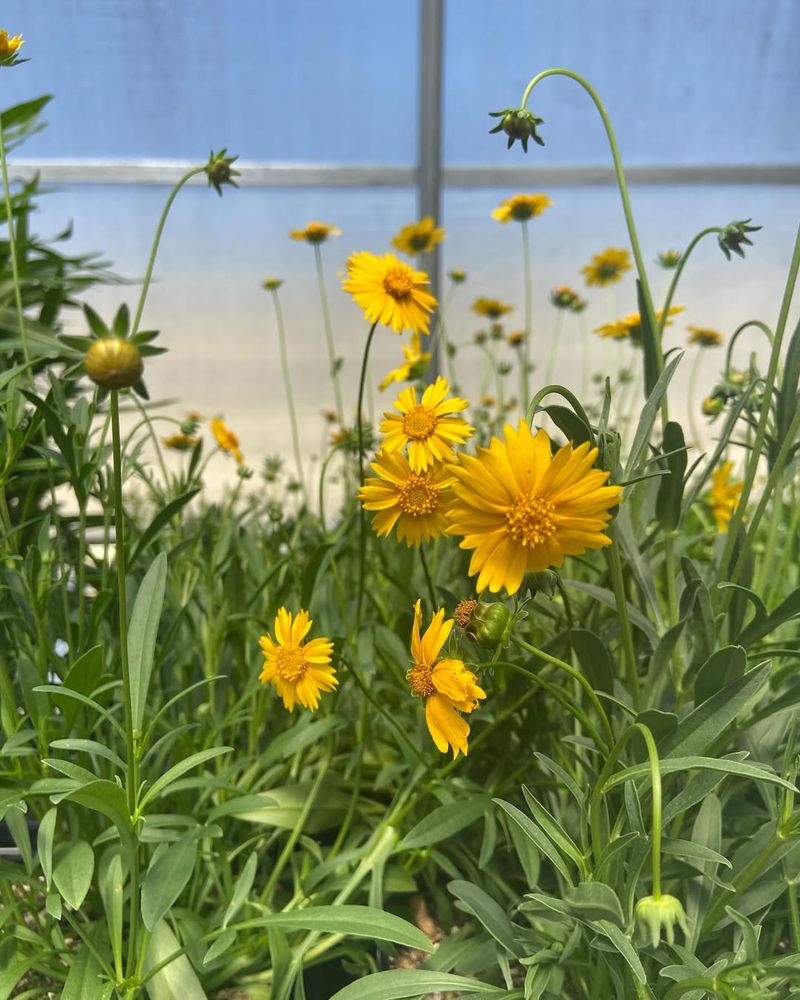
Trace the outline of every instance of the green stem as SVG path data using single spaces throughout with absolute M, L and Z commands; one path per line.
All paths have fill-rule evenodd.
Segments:
M 357 431 L 359 479 L 358 488 L 362 487 L 364 480 L 364 442 L 362 412 L 364 393 L 369 354 L 373 338 L 378 324 L 376 320 L 371 326 L 366 342 L 362 360 L 357 401 L 356 423 Z M 366 555 L 366 515 L 362 504 L 357 500 L 359 504 L 359 563 L 358 586 L 355 635 L 357 636 L 360 627 L 365 583 Z
M 612 532 L 612 543 L 607 553 L 612 583 L 621 632 L 627 679 L 634 709 L 638 712 L 641 706 L 638 672 L 632 629 L 627 603 L 627 598 L 618 542 Z
M 298 478 L 303 490 L 306 506 L 308 506 L 308 496 L 301 454 L 296 411 L 289 369 L 288 356 L 283 316 L 277 289 L 271 289 L 275 312 L 279 343 L 282 375 L 290 421 L 294 456 Z
M 708 235 L 722 232 L 721 227 L 708 227 L 699 232 L 691 241 L 681 257 L 670 282 L 662 310 L 661 319 L 658 324 L 659 338 L 662 336 L 667 322 L 671 305 L 684 268 L 692 252 L 702 239 Z
M 669 626 L 676 625 L 678 618 L 678 609 L 676 591 L 676 579 L 677 575 L 675 557 L 675 533 L 671 530 L 666 530 L 664 537 L 665 573 L 667 597 L 667 619 Z
M 330 376 L 333 385 L 337 414 L 340 425 L 344 427 L 344 409 L 340 382 L 328 300 L 324 279 L 321 250 L 319 243 L 314 245 L 316 270 L 319 287 L 323 317 L 323 322 L 327 346 L 330 368 Z
M 696 392 L 697 378 L 700 370 L 703 351 L 699 347 L 694 358 L 690 372 L 687 397 L 688 407 L 688 416 L 690 428 L 694 444 L 698 451 L 702 450 L 702 435 L 697 422 L 697 396 Z
M 437 609 L 437 599 L 435 589 L 427 561 L 424 549 L 424 542 L 421 541 L 418 548 L 420 559 L 428 590 L 432 613 L 435 613 Z
M 169 474 L 164 459 L 162 450 L 156 434 L 150 417 L 146 409 L 135 393 L 132 393 L 131 396 L 136 407 L 142 416 L 142 422 L 146 427 L 151 440 L 160 469 L 163 477 L 165 494 L 169 494 Z
M 532 296 L 530 272 L 530 247 L 528 227 L 528 221 L 523 221 L 521 225 L 522 233 L 524 282 L 524 322 L 525 336 L 520 354 L 521 367 L 519 375 L 520 383 L 520 410 L 523 411 L 530 401 L 530 342 L 532 335 Z
M 555 363 L 558 349 L 559 342 L 562 330 L 564 317 L 564 309 L 558 309 L 557 314 L 554 335 L 551 340 L 544 381 L 545 384 L 552 384 L 554 376 Z
M 21 289 L 12 203 L 9 184 L 5 146 L 2 123 L 2 119 L 0 117 L 0 167 L 2 171 L 2 179 L 7 220 L 9 247 L 18 324 L 25 363 L 30 363 L 29 350 L 25 325 Z

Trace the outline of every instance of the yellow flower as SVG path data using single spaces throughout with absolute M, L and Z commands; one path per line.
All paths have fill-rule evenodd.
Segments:
M 430 251 L 433 247 L 442 242 L 445 236 L 445 228 L 437 227 L 432 217 L 424 217 L 417 222 L 403 227 L 397 235 L 391 240 L 391 244 L 400 251 L 412 256 Z
M 418 599 L 414 606 L 414 619 L 411 642 L 413 664 L 406 675 L 412 695 L 426 698 L 425 709 L 426 724 L 436 746 L 444 754 L 451 748 L 455 759 L 461 751 L 466 757 L 468 750 L 469 725 L 460 713 L 471 713 L 487 695 L 478 685 L 476 675 L 467 669 L 462 660 L 438 657 L 453 627 L 453 620 L 444 621 L 444 611 L 440 609 L 434 615 L 423 636 L 419 636 L 422 619 L 421 603 Z
M 513 221 L 525 222 L 542 214 L 547 208 L 551 207 L 553 203 L 549 197 L 541 192 L 534 194 L 518 194 L 506 199 L 491 213 L 492 218 L 502 223 Z
M 461 418 L 450 415 L 468 407 L 467 400 L 456 397 L 447 398 L 450 383 L 440 375 L 434 383 L 426 387 L 419 402 L 415 387 L 408 387 L 400 391 L 394 405 L 399 413 L 386 412 L 379 430 L 385 435 L 382 445 L 384 452 L 391 454 L 398 452 L 408 444 L 409 464 L 412 472 L 422 472 L 439 461 L 449 460 L 452 456 L 455 444 L 461 444 L 474 433 L 474 428 Z
M 379 537 L 387 536 L 396 525 L 398 539 L 413 547 L 447 532 L 446 514 L 451 498 L 449 488 L 453 481 L 451 463 L 440 463 L 421 473 L 413 472 L 406 457 L 402 453 L 390 454 L 380 452 L 370 466 L 378 477 L 369 477 L 359 491 L 359 497 L 365 510 L 377 511 L 371 525 Z
M 621 339 L 629 339 L 636 344 L 641 343 L 642 336 L 641 317 L 638 312 L 627 315 L 621 320 L 614 321 L 596 328 L 595 332 L 604 338 Z M 669 308 L 665 326 L 671 325 L 671 317 L 683 311 L 686 307 L 678 305 Z M 655 316 L 657 322 L 661 321 L 663 311 L 656 311 Z
M 187 451 L 193 449 L 197 444 L 200 439 L 195 436 L 180 432 L 162 438 L 162 443 L 168 448 L 180 451 Z
M 507 339 L 508 344 L 513 347 L 518 347 L 522 345 L 526 339 L 527 335 L 524 330 L 518 330 L 508 334 Z
M 733 513 L 737 506 L 743 487 L 743 483 L 735 481 L 729 482 L 730 474 L 734 464 L 729 461 L 721 464 L 713 473 L 709 505 L 716 521 L 717 527 L 720 533 L 727 533 L 729 524 Z
M 466 272 L 461 269 L 453 269 L 448 272 L 448 276 L 454 284 L 460 284 L 466 281 L 467 277 Z
M 701 347 L 711 347 L 720 346 L 724 343 L 724 339 L 723 335 L 714 329 L 690 325 L 687 328 L 690 333 L 688 340 L 689 344 L 695 344 Z
M 421 349 L 421 338 L 419 333 L 415 331 L 412 335 L 410 345 L 403 345 L 404 363 L 392 371 L 378 384 L 381 391 L 385 390 L 387 386 L 393 382 L 411 381 L 422 375 L 426 369 L 431 356 L 430 353 L 423 353 Z
M 296 703 L 313 711 L 318 707 L 320 693 L 332 691 L 339 683 L 330 662 L 334 644 L 326 638 L 315 638 L 303 643 L 313 623 L 305 609 L 294 616 L 282 606 L 277 613 L 274 624 L 275 642 L 270 635 L 261 636 L 259 641 L 265 660 L 259 679 L 264 684 L 271 683 L 276 689 L 288 711 L 293 711 Z
M 215 418 L 210 423 L 211 430 L 220 448 L 221 449 L 231 454 L 239 465 L 243 464 L 244 458 L 240 449 L 238 436 L 234 432 L 229 429 L 221 418 Z
M 450 534 L 463 536 L 459 547 L 473 550 L 468 574 L 478 574 L 477 592 L 487 588 L 496 594 L 503 586 L 512 595 L 519 589 L 526 572 L 561 566 L 565 557 L 610 544 L 610 539 L 603 532 L 611 517 L 609 510 L 620 502 L 621 486 L 605 486 L 609 473 L 592 467 L 599 453 L 585 442 L 574 449 L 571 443 L 561 447 L 553 457 L 548 435 L 540 429 L 534 438 L 526 421 L 521 419 L 517 429 L 507 423 L 503 440 L 493 437 L 488 448 L 478 448 L 477 457 L 462 455 L 460 463 L 452 469 L 454 498 L 449 510 Z
M 24 43 L 22 36 L 18 34 L 11 37 L 5 29 L 0 29 L 0 65 L 8 64 L 12 66 L 15 57 L 21 47 Z
M 479 315 L 493 319 L 497 319 L 513 310 L 513 306 L 503 303 L 498 300 L 484 297 L 479 297 L 472 303 L 471 309 Z
M 485 394 L 481 396 L 481 403 L 483 406 L 488 408 L 496 405 L 496 401 L 495 397 L 490 394 Z
M 313 221 L 308 223 L 305 229 L 291 230 L 289 234 L 291 239 L 305 241 L 313 245 L 317 245 L 326 242 L 329 237 L 333 237 L 341 235 L 341 230 L 335 226 L 317 221 Z
M 630 253 L 625 249 L 609 247 L 605 250 L 593 256 L 588 264 L 581 269 L 585 277 L 586 284 L 592 286 L 602 286 L 619 281 L 623 273 L 631 268 Z
M 629 332 L 629 328 L 624 320 L 617 320 L 602 325 L 595 329 L 595 332 L 604 338 L 609 339 L 619 339 L 617 340 L 627 339 Z
M 347 275 L 343 281 L 343 289 L 351 294 L 354 300 L 362 309 L 367 320 L 372 323 L 380 323 L 389 327 L 397 334 L 408 328 L 414 332 L 429 333 L 429 314 L 437 306 L 436 298 L 423 289 L 430 281 L 425 273 L 414 269 L 391 253 L 377 256 L 365 251 L 352 254 L 347 263 Z

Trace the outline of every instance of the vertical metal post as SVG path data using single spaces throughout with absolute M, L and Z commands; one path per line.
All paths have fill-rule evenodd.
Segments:
M 418 217 L 432 216 L 437 223 L 441 223 L 441 153 L 444 38 L 444 0 L 419 0 L 420 8 L 419 122 L 417 184 Z M 439 299 L 441 287 L 441 270 L 440 249 L 437 245 L 427 256 L 432 293 Z M 428 373 L 430 378 L 435 378 L 440 369 L 439 345 L 435 345 Z

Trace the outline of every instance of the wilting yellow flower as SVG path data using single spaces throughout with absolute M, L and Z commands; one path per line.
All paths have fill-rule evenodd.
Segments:
M 498 300 L 484 297 L 479 297 L 472 303 L 471 309 L 479 315 L 494 319 L 498 319 L 503 315 L 512 311 L 513 307 Z
M 440 463 L 421 473 L 413 472 L 406 457 L 402 453 L 388 454 L 381 451 L 370 465 L 377 477 L 369 477 L 359 491 L 359 498 L 367 511 L 377 511 L 371 525 L 379 537 L 387 536 L 396 525 L 398 539 L 413 547 L 447 532 L 446 514 L 451 498 L 449 488 L 453 482 L 452 463 Z
M 426 387 L 419 402 L 415 387 L 408 387 L 401 390 L 394 404 L 399 413 L 386 412 L 379 430 L 385 435 L 382 445 L 383 451 L 389 454 L 398 452 L 407 445 L 409 464 L 412 472 L 422 472 L 437 462 L 446 460 L 452 457 L 454 445 L 461 444 L 474 433 L 474 428 L 463 419 L 451 415 L 467 408 L 469 402 L 457 397 L 448 397 L 449 384 L 446 378 L 439 376 L 434 383 Z
M 408 328 L 414 332 L 429 333 L 429 314 L 437 306 L 436 299 L 422 287 L 430 283 L 428 277 L 424 272 L 414 269 L 391 253 L 377 256 L 365 251 L 352 254 L 347 263 L 347 274 L 342 283 L 343 289 L 351 294 L 354 300 L 362 309 L 367 320 L 372 323 L 380 323 L 389 327 L 397 334 Z
M 689 344 L 696 345 L 703 347 L 711 347 L 720 346 L 724 343 L 724 339 L 723 335 L 714 329 L 691 325 L 687 327 L 690 334 L 688 340 Z
M 333 237 L 341 235 L 341 230 L 336 226 L 317 221 L 313 221 L 308 223 L 305 229 L 291 230 L 289 234 L 291 239 L 305 241 L 312 245 L 325 243 L 329 237 Z
M 12 61 L 24 43 L 22 36 L 18 34 L 11 37 L 5 29 L 0 29 L 0 64 L 4 64 Z
M 417 332 L 412 334 L 410 345 L 403 345 L 404 363 L 392 371 L 378 384 L 381 391 L 393 382 L 411 381 L 423 374 L 427 367 L 431 357 L 430 353 L 424 353 L 421 349 L 421 335 Z
M 237 435 L 231 430 L 227 426 L 221 418 L 215 418 L 210 423 L 211 430 L 220 448 L 225 451 L 231 454 L 239 465 L 243 464 L 244 458 L 239 446 L 239 440 Z
M 424 634 L 420 635 L 422 619 L 421 603 L 418 599 L 414 606 L 414 619 L 411 642 L 413 664 L 406 675 L 412 695 L 425 698 L 425 712 L 426 724 L 436 746 L 444 754 L 451 748 L 455 759 L 461 751 L 466 757 L 468 750 L 469 725 L 460 713 L 471 713 L 487 695 L 478 685 L 476 675 L 467 669 L 462 660 L 438 657 L 453 627 L 453 620 L 444 620 L 444 610 L 437 610 Z
M 632 267 L 629 252 L 625 249 L 609 247 L 600 253 L 593 255 L 589 263 L 581 269 L 585 277 L 586 284 L 592 286 L 602 286 L 619 281 L 623 273 Z
M 313 624 L 308 611 L 302 610 L 294 617 L 284 606 L 278 610 L 274 624 L 275 642 L 270 635 L 261 636 L 259 641 L 265 660 L 259 679 L 264 684 L 271 683 L 276 689 L 288 711 L 293 711 L 295 704 L 314 710 L 318 707 L 320 693 L 332 691 L 338 684 L 334 668 L 330 665 L 333 642 L 323 637 L 303 642 Z
M 492 218 L 502 223 L 513 221 L 523 222 L 540 215 L 554 203 L 546 194 L 537 193 L 535 194 L 518 194 L 506 199 L 491 213 Z
M 720 533 L 727 533 L 729 524 L 733 513 L 737 506 L 743 487 L 743 482 L 729 482 L 730 474 L 734 464 L 728 461 L 721 464 L 713 473 L 709 505 L 716 521 L 717 527 Z
M 642 335 L 641 317 L 638 312 L 629 314 L 622 319 L 600 326 L 595 330 L 601 337 L 615 339 L 628 339 L 637 344 L 641 343 Z M 669 308 L 665 326 L 671 325 L 671 318 L 684 310 L 685 306 L 677 305 Z M 656 311 L 655 316 L 656 321 L 660 323 L 664 311 Z
M 424 217 L 417 222 L 403 227 L 391 240 L 391 244 L 400 251 L 412 256 L 430 251 L 433 247 L 442 242 L 445 236 L 445 228 L 437 227 L 435 221 L 432 217 Z
M 468 574 L 478 574 L 477 591 L 489 590 L 496 593 L 504 586 L 510 595 L 519 589 L 526 572 L 561 566 L 565 557 L 610 544 L 610 540 L 603 532 L 611 517 L 609 510 L 620 502 L 621 486 L 606 486 L 609 473 L 592 467 L 599 453 L 585 442 L 576 448 L 567 443 L 552 457 L 549 436 L 541 429 L 534 438 L 526 421 L 521 419 L 517 429 L 507 423 L 503 440 L 493 437 L 488 448 L 478 448 L 477 457 L 464 455 L 452 471 L 454 497 L 449 510 L 450 534 L 462 536 L 460 547 L 473 550 Z
M 187 451 L 192 449 L 197 445 L 199 438 L 195 436 L 180 432 L 162 438 L 162 443 L 168 448 L 179 451 Z

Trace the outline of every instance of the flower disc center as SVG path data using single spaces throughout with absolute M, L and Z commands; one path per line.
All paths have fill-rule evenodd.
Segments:
M 421 664 L 415 664 L 412 668 L 407 671 L 406 676 L 412 694 L 416 696 L 425 697 L 429 697 L 435 693 L 435 688 L 432 679 L 432 667 Z
M 537 494 L 531 494 L 520 499 L 506 514 L 507 531 L 514 540 L 527 547 L 539 546 L 555 533 L 556 527 L 554 520 L 555 506 L 551 501 Z
M 427 476 L 413 472 L 399 489 L 398 504 L 403 512 L 415 516 L 420 516 L 432 513 L 438 505 L 438 491 L 430 482 Z
M 435 431 L 438 421 L 436 414 L 433 409 L 422 405 L 418 405 L 404 415 L 403 420 L 403 430 L 407 437 L 418 440 L 427 438 Z
M 414 284 L 411 272 L 408 268 L 400 267 L 391 267 L 387 271 L 383 278 L 382 284 L 386 293 L 396 300 L 399 301 L 403 299 L 413 290 Z
M 305 675 L 307 667 L 304 655 L 301 648 L 296 646 L 278 647 L 275 661 L 277 674 L 281 679 L 291 683 L 296 683 Z

